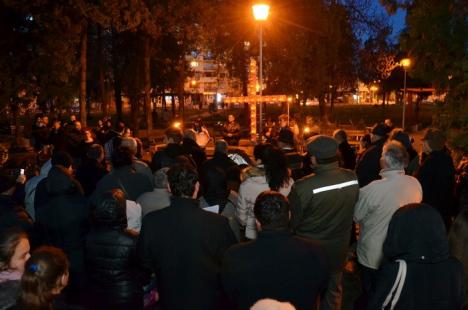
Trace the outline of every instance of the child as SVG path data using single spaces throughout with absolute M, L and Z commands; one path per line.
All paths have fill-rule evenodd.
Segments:
M 34 251 L 30 258 L 26 263 L 24 272 L 21 281 L 21 287 L 19 296 L 17 302 L 17 309 L 64 309 L 58 298 L 63 289 L 67 286 L 69 273 L 68 272 L 69 263 L 67 257 L 61 249 L 48 246 L 43 246 Z

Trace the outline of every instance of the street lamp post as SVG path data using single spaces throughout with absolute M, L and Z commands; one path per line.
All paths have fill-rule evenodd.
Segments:
M 259 31 L 259 85 L 260 83 L 259 91 L 260 99 L 262 95 L 263 81 L 263 22 L 267 20 L 269 13 L 270 8 L 268 4 L 261 3 L 263 4 L 254 4 L 252 7 L 254 17 L 259 23 L 260 30 Z M 259 131 L 260 135 L 262 134 L 263 120 L 263 104 L 261 99 L 259 110 Z
M 400 65 L 403 67 L 404 71 L 404 87 L 403 100 L 402 119 L 402 129 L 405 130 L 405 120 L 406 100 L 406 89 L 407 73 L 407 69 L 411 64 L 411 63 L 410 59 L 406 58 L 405 58 L 401 60 Z

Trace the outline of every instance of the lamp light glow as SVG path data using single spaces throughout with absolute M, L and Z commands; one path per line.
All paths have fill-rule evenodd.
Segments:
M 260 4 L 256 4 L 252 6 L 254 17 L 257 21 L 263 21 L 267 20 L 269 13 L 270 6 L 267 4 L 262 4 L 264 3 Z
M 411 64 L 411 60 L 409 58 L 405 58 L 401 60 L 400 63 L 401 66 L 406 68 L 410 66 Z

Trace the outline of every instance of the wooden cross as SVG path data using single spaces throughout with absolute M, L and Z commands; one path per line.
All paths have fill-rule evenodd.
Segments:
M 264 102 L 269 103 L 273 103 L 288 102 L 288 118 L 289 116 L 289 103 L 291 100 L 285 95 L 275 95 L 263 96 L 257 95 L 258 82 L 257 69 L 257 63 L 255 59 L 251 57 L 249 67 L 248 96 L 230 97 L 224 98 L 224 103 L 228 104 L 233 103 L 248 103 L 250 108 L 250 114 L 251 132 L 253 135 L 257 134 L 257 103 L 261 104 Z

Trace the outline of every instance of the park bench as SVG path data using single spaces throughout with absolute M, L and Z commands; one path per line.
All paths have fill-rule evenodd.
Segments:
M 350 129 L 344 129 L 347 135 L 349 144 L 354 147 L 358 147 L 359 145 L 360 140 L 365 136 L 367 132 L 366 130 Z

